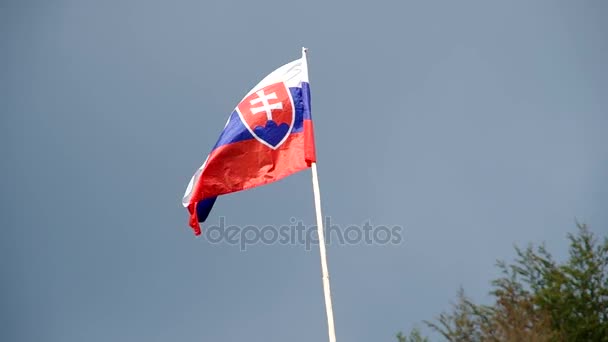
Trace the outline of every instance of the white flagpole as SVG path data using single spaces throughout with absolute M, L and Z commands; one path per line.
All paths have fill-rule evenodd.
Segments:
M 329 276 L 327 261 L 325 241 L 324 237 L 323 220 L 321 209 L 320 193 L 316 162 L 311 163 L 314 198 L 317 223 L 317 228 L 319 240 L 320 257 L 321 261 L 322 277 L 324 294 L 328 326 L 329 342 L 336 342 L 333 312 Z
M 326 311 L 327 316 L 328 328 L 329 342 L 336 342 L 333 312 L 330 287 L 325 240 L 324 236 L 323 219 L 321 208 L 320 192 L 316 162 L 311 163 L 314 199 L 318 234 L 322 274 L 322 278 Z M 307 55 L 307 49 L 303 47 L 302 50 L 303 65 L 306 76 L 308 78 Z

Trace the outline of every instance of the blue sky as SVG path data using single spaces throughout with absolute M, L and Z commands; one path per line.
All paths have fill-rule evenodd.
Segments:
M 398 245 L 330 245 L 328 249 L 338 341 L 392 341 L 396 332 L 417 326 L 446 309 L 461 285 L 474 300 L 487 301 L 490 280 L 497 274 L 493 261 L 513 257 L 513 245 L 544 241 L 559 259 L 567 255 L 566 233 L 575 229 L 575 219 L 588 223 L 597 234 L 608 232 L 608 134 L 608 46 L 605 1 L 371 1 L 278 1 L 3 1 L 0 5 L 0 150 L 3 156 L 0 181 L 2 205 L 0 337 L 7 341 L 306 341 L 327 339 L 318 250 L 306 251 L 303 245 L 254 245 L 246 250 L 193 237 L 180 201 L 188 181 L 215 142 L 229 114 L 244 94 L 272 69 L 299 57 L 302 45 L 308 47 L 313 111 L 324 213 L 341 226 L 365 223 L 403 226 L 403 242 Z M 293 217 L 309 225 L 315 224 L 310 174 L 307 170 L 272 185 L 221 197 L 208 220 L 213 225 L 222 217 L 234 225 L 284 225 Z

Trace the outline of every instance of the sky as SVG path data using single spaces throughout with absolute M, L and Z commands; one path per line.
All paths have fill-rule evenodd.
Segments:
M 394 341 L 395 332 L 420 327 L 425 334 L 438 338 L 421 323 L 448 309 L 461 285 L 474 301 L 489 302 L 490 281 L 498 275 L 494 261 L 513 258 L 513 246 L 544 242 L 559 261 L 567 256 L 566 233 L 575 231 L 575 220 L 587 223 L 596 234 L 608 234 L 608 65 L 608 2 L 602 1 L 213 1 L 0 1 L 0 206 L 0 272 L 0 341 L 325 341 L 327 337 L 318 248 L 307 250 L 304 245 L 258 244 L 243 250 L 225 243 L 213 244 L 192 234 L 181 199 L 189 179 L 215 143 L 229 114 L 240 100 L 262 77 L 281 65 L 300 57 L 302 45 L 309 48 L 309 70 L 323 211 L 339 227 L 365 223 L 403 227 L 400 244 L 328 245 L 337 341 Z M 217 224 L 221 217 L 233 225 L 285 225 L 295 219 L 312 226 L 315 221 L 310 171 L 306 170 L 273 184 L 219 198 L 207 222 Z

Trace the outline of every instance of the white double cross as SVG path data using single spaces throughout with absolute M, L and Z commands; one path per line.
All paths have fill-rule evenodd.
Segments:
M 260 90 L 255 93 L 259 97 L 250 101 L 250 105 L 254 105 L 261 102 L 263 104 L 258 107 L 251 107 L 252 114 L 256 114 L 261 112 L 265 112 L 268 120 L 272 120 L 272 109 L 283 109 L 281 102 L 270 104 L 268 100 L 277 99 L 277 96 L 275 92 L 265 95 L 264 90 Z

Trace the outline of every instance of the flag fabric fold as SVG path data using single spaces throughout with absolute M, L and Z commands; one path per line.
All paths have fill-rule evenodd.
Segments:
M 309 167 L 316 160 L 307 63 L 305 49 L 302 58 L 287 64 L 272 72 L 247 93 L 231 114 L 217 142 L 203 164 L 194 174 L 187 187 L 182 203 L 190 213 L 190 225 L 197 236 L 201 234 L 200 223 L 206 220 L 216 200 L 217 196 L 244 190 L 274 182 Z

